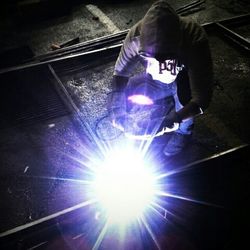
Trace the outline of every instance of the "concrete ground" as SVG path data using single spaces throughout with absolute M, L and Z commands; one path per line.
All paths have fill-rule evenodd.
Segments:
M 77 117 L 70 110 L 56 115 L 50 111 L 44 114 L 52 115 L 45 119 L 44 117 L 24 126 L 4 125 L 0 124 L 0 167 L 0 195 L 2 201 L 0 205 L 0 233 L 12 228 L 25 224 L 79 203 L 87 197 L 83 193 L 84 186 L 78 182 L 90 172 L 81 166 L 90 161 L 96 148 L 96 143 L 93 139 L 91 134 L 96 128 L 97 121 L 106 115 L 107 94 L 111 91 L 110 82 L 115 59 L 108 62 L 101 62 L 90 69 L 82 71 L 55 71 L 60 80 L 81 112 L 81 118 L 88 125 L 82 128 Z M 212 103 L 205 114 L 197 118 L 193 139 L 190 147 L 179 157 L 168 159 L 160 154 L 167 137 L 158 139 L 152 144 L 156 149 L 155 155 L 164 166 L 181 166 L 250 142 L 250 135 L 248 123 L 250 112 L 249 107 L 250 89 L 249 84 L 250 58 L 213 34 L 209 36 L 214 65 L 216 83 Z M 34 55 L 40 55 L 51 51 L 51 44 L 60 44 L 76 37 L 80 37 L 80 42 L 115 33 L 122 30 L 128 29 L 142 17 L 153 1 L 139 1 L 123 1 L 119 4 L 114 1 L 103 2 L 97 1 L 78 1 L 65 12 L 56 17 L 38 20 L 33 16 L 24 18 L 18 11 L 8 4 L 1 9 L 2 15 L 2 20 L 0 24 L 0 51 L 24 45 L 28 45 Z M 203 10 L 187 15 L 202 24 L 250 12 L 248 1 L 241 1 L 207 0 Z M 234 29 L 248 39 L 250 39 L 250 25 Z M 190 1 L 169 1 L 176 9 Z M 10 84 L 4 75 L 0 83 Z M 111 128 L 105 123 L 100 125 L 110 132 Z M 1 102 L 2 106 L 7 107 L 9 102 Z M 22 91 L 13 89 L 14 93 L 22 94 Z M 46 108 L 54 103 L 48 100 Z M 36 93 L 37 85 L 32 87 Z M 106 141 L 101 141 L 102 148 Z M 61 109 L 55 106 L 56 112 Z M 11 12 L 14 18 L 9 18 Z M 8 101 L 12 102 L 10 94 Z M 7 91 L 5 86 L 2 91 Z

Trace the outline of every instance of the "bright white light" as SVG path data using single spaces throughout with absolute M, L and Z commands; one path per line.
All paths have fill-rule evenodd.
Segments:
M 154 201 L 155 187 L 155 178 L 148 167 L 144 165 L 142 160 L 138 153 L 132 152 L 113 152 L 98 170 L 94 182 L 94 187 L 97 198 L 107 214 L 108 219 L 111 223 L 126 224 L 139 217 L 144 213 L 150 203 Z
M 131 95 L 133 96 L 129 96 L 128 99 L 129 100 L 134 103 L 142 105 L 152 105 L 153 103 L 153 101 L 148 97 L 144 95 Z

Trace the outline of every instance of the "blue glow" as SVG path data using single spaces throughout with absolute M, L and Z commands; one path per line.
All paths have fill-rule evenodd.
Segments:
M 67 144 L 68 154 L 62 155 L 72 163 L 67 166 L 71 168 L 77 178 L 64 178 L 40 176 L 34 178 L 53 179 L 60 180 L 67 183 L 67 192 L 64 193 L 63 201 L 72 199 L 79 198 L 79 204 L 86 204 L 86 209 L 88 216 L 83 215 L 85 220 L 86 228 L 86 238 L 90 239 L 90 244 L 93 249 L 112 249 L 115 241 L 119 245 L 120 249 L 137 249 L 132 245 L 136 242 L 139 246 L 138 249 L 155 249 L 160 248 L 161 244 L 158 240 L 162 232 L 161 225 L 167 225 L 168 221 L 173 222 L 176 218 L 180 221 L 185 219 L 185 210 L 183 203 L 188 202 L 210 205 L 213 205 L 193 199 L 184 188 L 182 183 L 178 183 L 171 182 L 171 177 L 180 172 L 188 170 L 188 167 L 177 168 L 173 169 L 166 161 L 158 163 L 156 162 L 159 152 L 151 147 L 152 137 L 147 140 L 137 141 L 126 138 L 126 136 L 120 137 L 115 141 L 102 141 L 97 138 L 94 133 L 90 133 L 95 143 L 95 148 L 91 147 L 80 142 Z M 173 200 L 183 201 L 180 208 L 178 205 L 173 205 Z M 150 246 L 154 245 L 154 247 L 145 248 L 144 241 L 150 241 Z M 58 143 L 63 144 L 59 137 Z M 132 243 L 130 238 L 134 236 Z M 179 214 L 180 210 L 184 213 Z

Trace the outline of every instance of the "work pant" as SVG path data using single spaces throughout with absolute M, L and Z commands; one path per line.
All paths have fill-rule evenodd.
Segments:
M 130 79 L 127 86 L 126 91 L 127 96 L 136 95 L 141 94 L 139 95 L 144 95 L 148 97 L 155 102 L 156 102 L 165 98 L 172 97 L 173 97 L 175 111 L 177 111 L 184 107 L 181 103 L 177 94 L 177 81 L 173 82 L 169 84 L 161 83 L 163 82 L 153 80 L 151 76 L 147 74 L 139 74 L 130 78 Z M 190 118 L 180 123 L 179 129 L 176 132 L 183 134 L 191 134 L 193 129 L 193 125 L 194 121 L 193 118 Z

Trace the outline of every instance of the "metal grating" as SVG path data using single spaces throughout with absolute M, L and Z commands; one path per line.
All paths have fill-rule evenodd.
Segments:
M 51 79 L 49 69 L 40 67 L 29 70 L 25 70 L 4 74 L 0 76 L 0 129 L 16 126 L 25 126 L 30 125 L 53 118 L 69 114 L 70 112 L 58 94 Z

